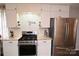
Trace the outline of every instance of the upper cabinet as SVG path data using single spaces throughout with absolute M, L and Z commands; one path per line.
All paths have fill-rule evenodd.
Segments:
M 58 16 L 65 17 L 69 17 L 69 6 L 65 5 L 60 5 L 46 4 L 34 4 L 30 3 L 32 4 L 28 3 L 30 4 L 6 4 L 6 12 L 7 16 L 6 14 L 7 18 L 6 16 L 8 22 L 7 22 L 9 27 L 16 27 L 17 25 L 17 13 L 20 15 L 24 12 L 31 12 L 36 15 L 40 17 L 40 22 L 39 23 L 41 28 L 49 28 L 50 26 L 50 18 L 54 18 Z M 18 12 L 16 12 L 16 11 L 17 11 Z
M 46 4 L 42 5 L 40 6 L 42 6 L 41 9 L 41 28 L 49 28 L 50 26 L 50 5 Z
M 41 27 L 44 28 L 49 28 L 50 26 L 50 18 L 54 18 L 58 16 L 65 17 L 69 17 L 69 6 L 65 5 L 58 5 L 46 4 L 41 4 Z
M 50 12 L 50 17 L 53 18 L 58 16 L 65 17 L 69 17 L 69 6 L 65 5 L 50 5 L 50 10 L 51 14 Z
M 30 4 L 17 4 L 17 11 L 19 14 L 25 12 L 31 12 L 35 14 L 40 15 L 40 4 L 32 4 L 28 3 Z
M 49 28 L 50 26 L 50 17 L 49 12 L 42 12 L 41 15 L 41 28 Z
M 9 28 L 17 27 L 17 8 L 15 6 L 17 5 L 11 4 L 6 4 L 6 14 L 7 24 Z
M 16 10 L 12 9 L 14 10 L 6 10 L 6 16 L 8 28 L 9 26 L 10 28 L 13 27 L 17 27 L 17 17 Z

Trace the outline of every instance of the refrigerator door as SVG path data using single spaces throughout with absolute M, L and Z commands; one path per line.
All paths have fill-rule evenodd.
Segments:
M 55 30 L 54 34 L 55 32 L 54 40 L 54 44 L 57 48 L 57 45 L 59 47 L 63 47 L 64 41 L 63 43 L 64 35 L 64 21 L 61 17 L 57 17 L 55 20 Z

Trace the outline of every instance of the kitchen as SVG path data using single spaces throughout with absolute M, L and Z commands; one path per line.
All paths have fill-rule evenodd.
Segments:
M 59 30 L 62 30 L 64 27 L 59 24 L 62 23 L 60 24 L 64 23 L 60 20 L 64 19 L 65 21 L 65 18 L 67 23 L 67 19 L 71 19 L 70 18 L 75 20 L 76 21 L 73 22 L 78 23 L 78 20 L 77 21 L 76 18 L 78 19 L 78 15 L 79 6 L 78 6 L 79 4 L 75 5 L 77 4 L 39 4 L 41 3 L 37 4 L 28 3 L 24 4 L 11 4 L 5 3 L 7 4 L 2 4 L 2 5 L 0 9 L 5 11 L 4 15 L 6 15 L 6 24 L 8 25 L 4 25 L 8 28 L 3 31 L 2 29 L 2 31 L 3 35 L 7 34 L 6 37 L 1 38 L 2 44 L 2 50 L 3 56 L 26 56 L 28 55 L 33 56 L 31 55 L 36 56 L 51 56 L 55 55 L 55 51 L 54 49 L 55 45 L 53 44 L 55 44 L 54 40 L 59 39 L 60 37 L 60 40 L 59 41 L 57 40 L 60 43 L 57 44 L 62 43 L 61 40 L 62 41 L 61 39 L 63 39 L 62 36 L 63 35 L 62 31 L 60 32 Z M 79 50 L 79 46 L 78 46 L 79 44 L 76 43 L 76 48 L 66 49 L 65 47 L 66 51 L 70 50 L 68 53 L 69 53 L 68 55 L 72 52 L 71 50 L 76 50 L 76 49 Z M 77 30 L 75 28 L 75 31 L 74 35 L 76 35 L 76 32 Z M 26 45 L 26 47 L 27 47 L 29 48 L 22 47 Z M 72 26 L 76 28 L 77 24 L 76 26 L 75 24 L 75 26 Z M 59 38 L 54 38 L 57 36 Z M 57 19 L 59 19 L 58 21 L 57 23 Z M 59 49 L 63 49 L 65 48 L 61 48 Z M 71 23 L 72 22 L 68 21 L 69 22 Z M 77 35 L 77 40 L 78 38 L 78 37 Z M 27 38 L 28 39 L 26 41 L 26 39 Z M 60 44 L 61 47 L 62 44 Z M 60 54 L 59 54 L 57 55 L 62 55 Z M 69 33 L 71 30 L 68 32 Z M 27 37 L 29 36 L 29 38 L 28 38 Z M 68 26 L 67 24 L 66 26 Z M 62 34 L 60 34 L 61 32 Z M 26 37 L 25 39 L 24 37 L 25 37 Z M 79 41 L 76 41 L 78 42 L 79 42 Z M 62 29 L 59 29 L 60 28 Z M 58 31 L 58 34 L 57 32 Z M 51 33 L 52 32 L 54 33 Z M 77 34 L 78 35 L 78 32 Z M 57 34 L 59 35 L 56 35 Z M 30 41 L 29 39 L 30 38 Z

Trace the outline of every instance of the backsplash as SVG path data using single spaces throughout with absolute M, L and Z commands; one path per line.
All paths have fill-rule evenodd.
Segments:
M 49 35 L 48 28 L 41 28 L 40 30 L 39 28 L 38 34 L 40 37 L 43 36 L 48 36 Z M 48 31 L 47 32 L 47 33 L 44 32 Z
M 21 29 L 9 29 L 9 33 L 9 37 L 11 37 L 12 33 L 10 33 L 11 30 L 13 33 L 13 38 L 17 37 L 21 37 L 22 36 L 22 32 Z
M 20 29 L 9 29 L 9 37 L 11 37 L 11 35 L 10 31 L 14 32 L 13 33 L 13 38 L 17 37 L 21 37 L 22 35 L 22 30 Z M 41 36 L 45 36 L 45 31 L 46 29 L 48 33 L 48 28 L 40 28 L 39 30 L 38 28 L 37 35 L 41 37 Z M 47 33 L 46 35 L 48 35 Z

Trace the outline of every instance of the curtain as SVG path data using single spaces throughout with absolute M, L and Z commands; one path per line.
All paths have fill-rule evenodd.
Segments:
M 2 39 L 8 39 L 9 38 L 8 33 L 8 29 L 6 21 L 6 14 L 4 9 L 0 9 L 0 34 Z

